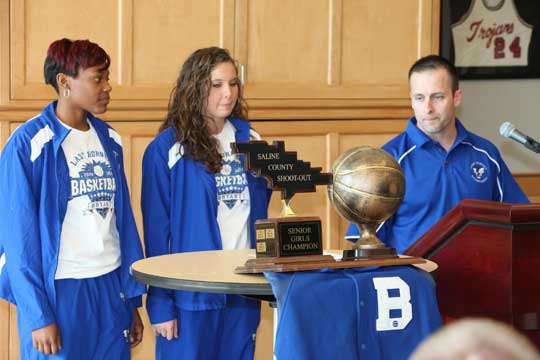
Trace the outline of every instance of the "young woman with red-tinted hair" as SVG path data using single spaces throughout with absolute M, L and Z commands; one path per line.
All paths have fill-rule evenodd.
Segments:
M 130 359 L 130 347 L 142 341 L 142 324 L 137 310 L 146 287 L 130 278 L 129 266 L 143 255 L 131 208 L 123 164 L 121 137 L 107 124 L 93 115 L 105 112 L 109 103 L 111 87 L 109 81 L 110 58 L 102 48 L 91 41 L 60 39 L 49 46 L 44 68 L 45 81 L 56 89 L 58 99 L 49 104 L 41 113 L 18 128 L 7 142 L 0 158 L 0 230 L 0 296 L 16 305 L 22 359 L 43 359 L 54 353 L 56 359 Z

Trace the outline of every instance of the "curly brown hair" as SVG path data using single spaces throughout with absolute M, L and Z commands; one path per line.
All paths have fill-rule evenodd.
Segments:
M 172 126 L 176 134 L 176 140 L 184 146 L 184 156 L 191 157 L 197 161 L 203 162 L 211 172 L 216 173 L 220 171 L 222 166 L 222 157 L 218 149 L 218 141 L 212 137 L 207 126 L 209 119 L 204 113 L 211 87 L 211 72 L 221 63 L 232 63 L 238 75 L 238 70 L 236 63 L 227 50 L 217 47 L 209 47 L 197 50 L 189 56 L 183 65 L 175 86 L 171 93 L 167 115 L 160 128 L 160 132 Z M 229 116 L 247 120 L 247 107 L 242 95 L 242 86 L 238 88 L 238 100 Z

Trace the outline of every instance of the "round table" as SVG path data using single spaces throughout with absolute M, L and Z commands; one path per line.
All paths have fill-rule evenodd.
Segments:
M 255 250 L 222 250 L 180 253 L 152 257 L 140 260 L 132 264 L 131 273 L 139 281 L 154 286 L 171 289 L 204 292 L 247 295 L 262 300 L 273 300 L 272 290 L 270 285 L 262 274 L 235 274 L 233 269 L 244 264 L 247 259 L 255 258 Z M 412 265 L 432 273 L 438 266 L 433 262 L 426 259 L 426 263 Z M 342 250 L 325 250 L 325 254 L 341 257 Z

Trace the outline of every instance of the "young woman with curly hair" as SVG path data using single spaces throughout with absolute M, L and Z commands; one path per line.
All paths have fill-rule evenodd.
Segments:
M 168 113 L 158 135 L 146 149 L 143 161 L 142 207 L 147 257 L 172 253 L 228 249 L 254 248 L 254 220 L 267 218 L 267 209 L 271 193 L 265 179 L 256 177 L 244 169 L 244 157 L 231 152 L 230 143 L 259 138 L 246 120 L 246 110 L 235 63 L 227 51 L 216 46 L 195 51 L 184 63 L 170 99 Z M 259 303 L 236 295 L 198 293 L 150 287 L 146 305 L 153 331 L 156 336 L 156 359 L 253 359 L 254 339 L 260 316 Z

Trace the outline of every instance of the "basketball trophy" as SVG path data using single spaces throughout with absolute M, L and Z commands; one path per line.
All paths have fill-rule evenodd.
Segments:
M 397 210 L 405 194 L 405 179 L 400 166 L 394 158 L 383 150 L 367 146 L 362 146 L 351 149 L 340 155 L 333 165 L 333 183 L 328 186 L 328 194 L 331 202 L 338 213 L 350 222 L 355 223 L 360 231 L 360 237 L 351 250 L 344 250 L 343 260 L 356 259 L 398 258 L 395 249 L 386 247 L 375 235 L 377 225 L 389 218 Z
M 386 151 L 366 146 L 352 149 L 344 153 L 333 164 L 333 174 L 321 173 L 321 168 L 312 168 L 309 162 L 298 160 L 296 152 L 285 151 L 283 141 L 277 141 L 270 145 L 263 141 L 252 141 L 240 143 L 231 143 L 231 147 L 234 152 L 246 154 L 245 166 L 249 170 L 255 171 L 259 176 L 264 176 L 273 190 L 280 190 L 284 206 L 280 218 L 257 220 L 255 224 L 256 250 L 256 258 L 247 260 L 244 266 L 240 266 L 235 269 L 235 273 L 257 273 L 265 271 L 297 271 L 327 268 L 346 268 L 370 266 L 414 264 L 425 262 L 422 258 L 402 257 L 397 256 L 395 249 L 386 247 L 375 235 L 375 226 L 393 214 L 402 201 L 405 190 L 404 176 L 398 163 Z M 360 238 L 352 250 L 344 250 L 343 259 L 336 261 L 331 255 L 323 255 L 321 220 L 317 217 L 296 217 L 290 208 L 290 200 L 295 193 L 316 191 L 316 185 L 327 185 L 330 201 L 341 216 L 357 225 L 361 231 Z

